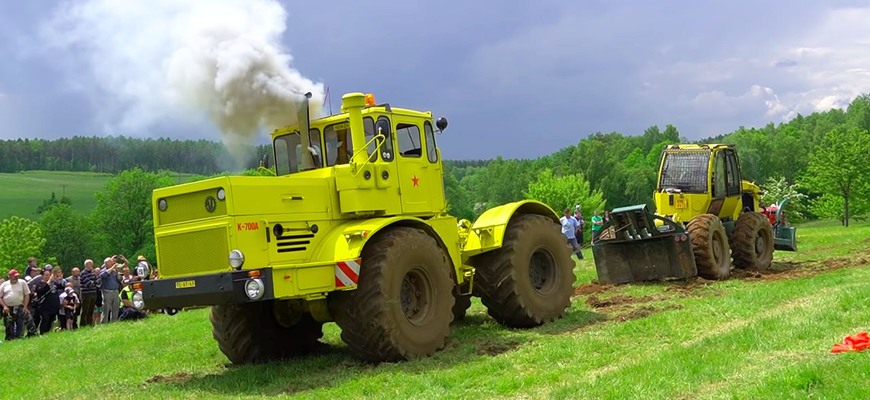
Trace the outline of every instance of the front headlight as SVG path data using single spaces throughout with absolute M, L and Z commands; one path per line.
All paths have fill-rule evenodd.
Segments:
M 132 303 L 134 307 L 138 310 L 140 310 L 144 309 L 145 305 L 144 303 L 144 299 L 141 291 L 137 291 L 133 294 L 132 299 Z
M 246 282 L 245 287 L 246 295 L 252 300 L 258 300 L 263 296 L 265 291 L 265 287 L 263 281 L 258 278 L 250 279 Z
M 243 266 L 245 258 L 242 252 L 238 250 L 232 250 L 229 255 L 229 264 L 234 268 L 238 270 Z
M 217 192 L 217 198 L 222 201 L 226 199 L 226 194 L 225 189 L 221 188 L 219 188 Z

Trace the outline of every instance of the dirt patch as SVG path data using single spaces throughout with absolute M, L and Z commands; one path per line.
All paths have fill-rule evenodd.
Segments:
M 669 310 L 680 309 L 684 307 L 679 304 L 669 304 L 658 308 L 650 306 L 644 306 L 637 308 L 625 313 L 618 314 L 611 318 L 611 320 L 622 322 L 643 318 L 662 312 Z
M 600 308 L 611 307 L 629 304 L 645 303 L 660 300 L 664 300 L 665 298 L 661 296 L 647 296 L 635 297 L 619 295 L 600 300 L 597 296 L 592 295 L 586 299 L 586 304 L 594 308 Z
M 475 352 L 478 355 L 488 355 L 493 356 L 498 355 L 517 349 L 522 344 L 520 341 L 508 340 L 497 341 L 485 340 L 479 343 L 478 342 Z
M 583 284 L 574 288 L 574 295 L 587 295 L 603 293 L 613 288 L 613 285 L 602 285 L 595 282 L 591 282 L 593 283 Z
M 815 261 L 793 262 L 775 262 L 767 271 L 757 271 L 737 269 L 732 271 L 732 278 L 750 281 L 766 281 L 802 278 L 846 267 L 865 265 L 870 261 L 870 257 L 865 256 L 850 258 L 838 258 Z
M 150 378 L 145 382 L 149 383 L 184 383 L 191 379 L 193 376 L 187 373 L 179 372 L 167 376 L 161 375 L 156 375 Z

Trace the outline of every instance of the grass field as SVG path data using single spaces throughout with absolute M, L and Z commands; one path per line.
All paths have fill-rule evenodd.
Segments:
M 58 201 L 64 194 L 71 199 L 73 208 L 84 213 L 89 213 L 94 207 L 96 203 L 94 193 L 103 190 L 106 183 L 113 175 L 109 174 L 82 172 L 56 171 L 26 171 L 18 173 L 0 173 L 0 221 L 14 215 L 35 220 L 38 216 L 36 210 L 44 201 L 49 199 L 54 191 Z M 180 182 L 186 180 L 190 175 L 179 174 L 175 176 Z
M 142 321 L 101 326 L 0 344 L 0 369 L 7 381 L 3 388 L 3 397 L 20 398 L 38 393 L 41 398 L 255 398 L 265 397 L 405 399 L 457 398 L 658 399 L 730 398 L 753 399 L 863 399 L 870 398 L 870 352 L 831 354 L 830 347 L 847 335 L 870 329 L 870 254 L 870 225 L 865 223 L 845 229 L 831 223 L 816 223 L 799 227 L 799 253 L 777 253 L 773 270 L 762 274 L 741 272 L 733 279 L 716 283 L 702 279 L 614 286 L 592 284 L 595 275 L 590 252 L 576 268 L 576 294 L 566 317 L 553 324 L 530 330 L 509 330 L 494 323 L 476 299 L 467 319 L 456 323 L 446 348 L 429 359 L 373 366 L 355 361 L 341 341 L 335 324 L 325 325 L 325 349 L 316 355 L 280 363 L 239 367 L 230 365 L 212 340 L 206 309 L 187 311 L 173 317 L 158 315 Z

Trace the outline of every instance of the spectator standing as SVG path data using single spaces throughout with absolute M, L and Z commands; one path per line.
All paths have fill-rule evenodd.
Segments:
M 575 235 L 577 239 L 579 245 L 582 247 L 585 241 L 584 237 L 585 225 L 585 219 L 583 215 L 579 204 L 575 208 L 574 216 L 578 223 L 578 228 Z
M 98 288 L 99 278 L 95 273 L 93 266 L 93 262 L 90 258 L 84 261 L 84 268 L 79 279 L 81 290 L 81 311 L 80 309 L 81 319 L 80 326 L 86 326 L 93 325 L 93 317 Z
M 571 245 L 573 252 L 577 255 L 578 259 L 583 259 L 583 256 L 580 247 L 577 242 L 575 234 L 578 227 L 578 221 L 572 216 L 569 208 L 565 208 L 563 212 L 565 214 L 560 218 L 561 226 L 561 232 L 566 237 L 567 243 Z
M 109 257 L 104 260 L 104 265 L 100 272 L 102 299 L 102 314 L 101 323 L 105 323 L 118 320 L 120 304 L 119 294 L 121 281 L 120 280 L 116 262 L 114 257 Z
M 68 284 L 67 288 L 59 296 L 61 305 L 59 314 L 63 316 L 61 319 L 61 328 L 65 330 L 71 330 L 75 329 L 76 311 L 78 307 L 79 300 L 74 291 L 71 284 Z
M 60 292 L 64 289 L 61 285 L 60 291 L 53 280 L 50 265 L 46 265 L 41 279 L 35 286 L 35 292 L 36 296 L 35 300 L 38 304 L 37 308 L 39 317 L 39 330 L 40 334 L 44 334 L 50 331 L 54 320 L 57 318 L 60 304 L 59 297 Z
M 150 279 L 151 268 L 147 260 L 142 254 L 137 257 L 137 266 L 133 272 L 135 276 L 139 277 L 140 280 L 145 280 Z
M 592 241 L 593 243 L 597 241 L 600 235 L 603 223 L 603 219 L 601 216 L 601 211 L 597 209 L 591 219 L 592 225 Z
M 38 259 L 34 257 L 29 257 L 27 261 L 28 261 L 28 263 L 24 270 L 24 274 L 25 280 L 34 276 L 31 273 L 33 269 L 39 268 L 38 265 Z
M 25 321 L 25 314 L 29 314 L 29 297 L 30 293 L 28 285 L 24 281 L 19 279 L 20 273 L 15 269 L 11 269 L 7 275 L 9 279 L 0 284 L 0 306 L 2 306 L 6 336 L 5 341 L 17 339 L 22 337 Z

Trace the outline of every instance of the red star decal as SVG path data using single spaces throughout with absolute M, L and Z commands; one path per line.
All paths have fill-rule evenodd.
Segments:
M 413 185 L 414 186 L 418 186 L 419 179 L 415 175 L 412 179 Z

